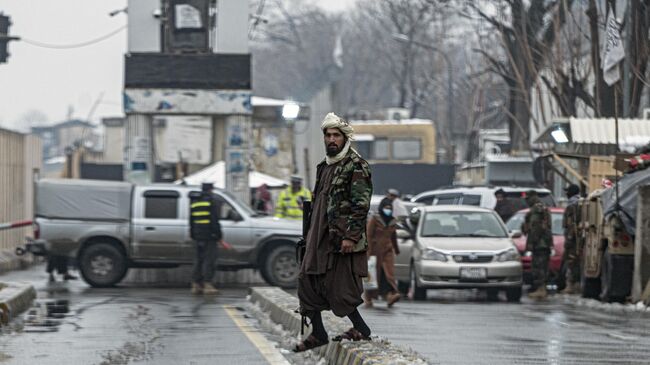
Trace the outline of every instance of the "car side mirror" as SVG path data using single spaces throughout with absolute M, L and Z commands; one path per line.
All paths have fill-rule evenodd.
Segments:
M 397 228 L 396 233 L 397 238 L 404 239 L 410 239 L 412 238 L 412 234 L 408 231 L 404 229 L 398 229 Z
M 513 238 L 518 238 L 522 237 L 523 234 L 522 233 L 520 230 L 514 230 L 510 232 L 510 237 Z

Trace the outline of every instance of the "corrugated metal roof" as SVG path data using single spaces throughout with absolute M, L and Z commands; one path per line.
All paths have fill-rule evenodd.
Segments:
M 615 121 L 613 118 L 603 119 L 590 119 L 570 118 L 569 123 L 572 143 L 597 144 L 616 144 L 615 125 Z M 627 144 L 642 145 L 650 142 L 650 120 L 640 119 L 619 119 L 619 140 L 621 145 Z

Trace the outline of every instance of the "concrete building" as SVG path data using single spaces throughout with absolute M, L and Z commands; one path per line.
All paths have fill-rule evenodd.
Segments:
M 220 160 L 226 160 L 227 176 L 226 188 L 248 202 L 247 173 L 249 162 L 247 157 L 252 130 L 251 79 L 251 58 L 248 45 L 249 0 L 222 0 L 215 2 L 208 0 L 128 0 L 128 52 L 125 56 L 124 109 L 126 116 L 124 140 L 124 176 L 126 180 L 143 183 L 157 180 L 156 168 L 157 162 L 173 163 L 179 161 L 191 164 L 203 164 Z M 176 152 L 159 147 L 165 143 L 176 146 Z M 160 125 L 173 132 L 161 134 Z
M 64 156 L 66 147 L 71 147 L 85 143 L 89 146 L 96 146 L 99 138 L 95 132 L 95 126 L 86 121 L 74 119 L 65 121 L 48 126 L 31 127 L 31 133 L 39 137 L 42 141 L 42 152 L 43 160 L 47 160 L 52 158 Z
M 0 128 L 0 223 L 13 222 L 23 220 L 31 220 L 33 215 L 33 206 L 34 198 L 33 182 L 39 176 L 42 164 L 42 147 L 40 138 L 33 135 L 24 134 Z M 30 227 L 0 230 L 0 251 L 13 251 L 19 245 L 24 244 L 24 237 L 33 235 Z

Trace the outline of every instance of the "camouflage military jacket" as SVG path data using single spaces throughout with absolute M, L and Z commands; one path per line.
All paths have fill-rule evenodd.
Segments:
M 563 217 L 563 221 L 564 235 L 566 240 L 576 240 L 577 236 L 577 226 L 580 220 L 579 195 L 575 195 L 569 199 L 568 204 L 564 212 Z
M 527 235 L 526 248 L 531 251 L 540 250 L 551 249 L 553 245 L 551 226 L 551 217 L 549 212 L 545 205 L 541 201 L 536 201 L 530 208 L 525 217 L 525 220 L 522 226 L 522 232 Z
M 365 251 L 368 247 L 365 229 L 372 192 L 371 172 L 368 163 L 354 151 L 351 148 L 346 157 L 337 164 L 333 177 L 327 200 L 327 215 L 328 227 L 331 237 L 335 237 L 339 240 L 348 239 L 355 242 L 353 252 Z M 317 168 L 317 180 L 315 186 L 319 186 L 319 180 L 326 162 L 322 161 Z

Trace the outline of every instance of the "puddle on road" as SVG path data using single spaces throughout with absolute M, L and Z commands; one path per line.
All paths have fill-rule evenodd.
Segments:
M 56 332 L 70 311 L 69 305 L 69 301 L 64 299 L 43 299 L 35 301 L 33 306 L 29 309 L 25 315 L 23 332 L 36 333 L 43 333 Z

